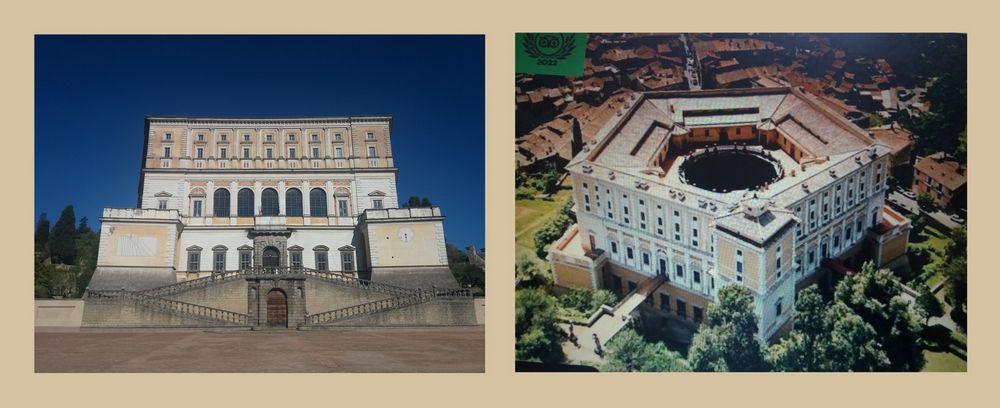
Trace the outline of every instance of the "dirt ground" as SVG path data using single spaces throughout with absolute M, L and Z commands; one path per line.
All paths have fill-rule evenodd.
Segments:
M 484 372 L 484 326 L 467 327 L 370 328 L 345 328 L 317 331 L 269 331 L 167 330 L 145 329 L 89 331 L 35 331 L 35 372 L 194 372 Z

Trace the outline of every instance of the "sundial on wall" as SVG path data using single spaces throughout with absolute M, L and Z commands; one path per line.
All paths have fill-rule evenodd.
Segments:
M 398 230 L 398 235 L 399 239 L 403 242 L 408 242 L 412 240 L 414 235 L 414 233 L 411 229 L 407 227 L 403 227 Z

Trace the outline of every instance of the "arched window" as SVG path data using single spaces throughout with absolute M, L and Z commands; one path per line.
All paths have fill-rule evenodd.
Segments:
M 286 207 L 286 215 L 291 216 L 303 216 L 302 195 L 300 190 L 296 188 L 291 188 L 286 191 L 285 205 Z
M 238 193 L 237 212 L 237 216 L 242 217 L 249 217 L 254 216 L 254 194 L 252 190 L 248 188 L 243 188 Z
M 326 216 L 328 215 L 326 194 L 324 190 L 320 188 L 313 188 L 310 193 L 310 210 L 311 216 Z
M 262 211 L 263 215 L 279 215 L 279 202 L 277 190 L 270 188 L 267 189 L 263 190 L 261 198 L 262 202 Z
M 230 217 L 230 192 L 226 189 L 221 188 L 216 190 L 215 190 L 213 199 L 214 201 L 214 208 L 213 215 L 216 217 Z

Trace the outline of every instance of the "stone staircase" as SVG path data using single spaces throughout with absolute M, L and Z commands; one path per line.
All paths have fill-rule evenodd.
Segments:
M 408 293 L 389 298 L 313 314 L 306 316 L 306 322 L 310 325 L 322 325 L 403 308 L 440 299 L 472 299 L 471 290 L 465 289 L 436 289 L 434 290 L 412 290 Z
M 442 299 L 473 299 L 469 289 L 413 289 L 362 279 L 351 275 L 305 268 L 254 268 L 220 272 L 204 277 L 139 291 L 118 290 L 106 291 L 87 291 L 87 299 L 96 302 L 123 302 L 142 308 L 152 309 L 180 317 L 194 319 L 214 326 L 249 327 L 249 315 L 177 300 L 168 297 L 192 290 L 206 288 L 224 283 L 257 276 L 302 276 L 338 286 L 390 295 L 386 298 L 309 315 L 306 315 L 305 325 L 322 325 L 403 308 Z
M 103 301 L 124 301 L 140 307 L 151 308 L 164 312 L 217 325 L 242 327 L 248 325 L 248 315 L 244 314 L 175 300 L 149 295 L 144 293 L 124 290 L 116 291 L 93 291 L 88 293 L 88 300 Z

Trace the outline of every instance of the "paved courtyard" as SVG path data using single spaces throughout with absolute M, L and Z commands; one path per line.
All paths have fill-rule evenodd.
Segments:
M 35 332 L 35 372 L 484 372 L 484 326 L 469 327 L 375 328 L 342 328 L 333 330 L 264 332 L 209 330 L 40 331 Z

